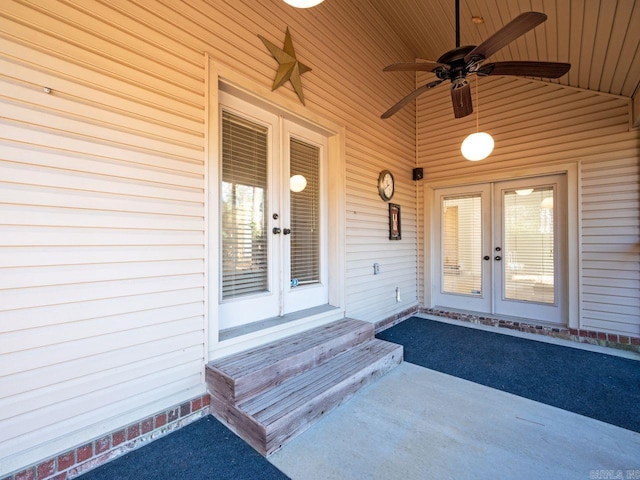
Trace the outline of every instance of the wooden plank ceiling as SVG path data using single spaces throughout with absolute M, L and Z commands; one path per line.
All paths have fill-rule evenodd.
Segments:
M 460 45 L 477 45 L 522 12 L 529 11 L 544 12 L 548 17 L 547 21 L 490 57 L 489 61 L 521 60 L 570 62 L 572 67 L 568 74 L 552 82 L 631 98 L 638 93 L 640 82 L 640 0 L 460 0 Z M 369 0 L 372 6 L 382 14 L 404 43 L 409 46 L 416 58 L 435 61 L 445 52 L 455 47 L 455 0 Z M 484 18 L 484 24 L 475 24 L 472 20 L 473 15 Z M 397 62 L 413 60 L 399 57 Z

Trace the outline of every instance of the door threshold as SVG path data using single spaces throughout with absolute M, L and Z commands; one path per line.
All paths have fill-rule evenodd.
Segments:
M 258 346 L 265 343 L 275 340 L 344 318 L 344 309 L 326 304 L 284 315 L 265 319 L 247 324 L 226 329 L 219 331 L 219 340 L 211 352 L 210 359 L 216 359 L 234 353 Z

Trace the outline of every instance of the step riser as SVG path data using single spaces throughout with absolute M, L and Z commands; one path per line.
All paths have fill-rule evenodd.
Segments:
M 278 421 L 270 425 L 266 433 L 266 456 L 270 455 L 278 450 L 287 442 L 307 429 L 326 414 L 346 401 L 361 389 L 367 386 L 402 362 L 402 348 L 400 347 L 395 354 L 389 355 L 370 365 L 370 367 L 364 370 L 326 391 L 320 396 L 294 410 Z
M 250 416 L 236 406 L 223 401 L 219 401 L 214 398 L 211 403 L 211 407 L 212 415 L 223 423 L 231 430 L 245 441 L 261 454 L 265 456 L 267 455 L 266 447 L 267 439 L 266 429 Z
M 206 370 L 206 379 L 209 389 L 217 399 L 238 403 L 280 384 L 290 378 L 318 365 L 351 348 L 374 338 L 374 329 L 372 324 L 363 323 L 358 328 L 329 339 L 325 342 L 307 350 L 283 359 L 276 363 L 268 365 L 264 368 L 233 379 L 218 369 L 208 366 Z

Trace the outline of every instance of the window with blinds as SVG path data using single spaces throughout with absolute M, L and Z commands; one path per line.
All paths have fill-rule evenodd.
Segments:
M 443 292 L 450 293 L 477 296 L 482 295 L 482 222 L 481 195 L 470 196 L 442 199 L 442 241 L 441 264 Z
M 268 279 L 267 190 L 268 131 L 266 127 L 251 122 L 234 114 L 224 111 L 222 117 L 221 231 L 222 237 L 222 299 L 264 292 L 269 289 Z
M 300 192 L 291 191 L 291 286 L 306 285 L 320 282 L 320 148 L 292 137 L 290 141 L 290 177 L 301 174 L 306 180 L 306 187 Z
M 521 189 L 503 192 L 504 251 L 504 297 L 508 299 L 554 304 L 555 300 L 554 278 L 555 274 L 553 201 L 554 192 L 552 187 L 531 189 Z

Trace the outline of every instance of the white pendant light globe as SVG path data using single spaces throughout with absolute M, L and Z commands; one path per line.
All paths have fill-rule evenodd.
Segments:
M 285 2 L 286 3 L 294 7 L 299 8 L 308 8 L 313 7 L 321 3 L 322 3 L 323 0 L 284 0 Z
M 472 161 L 478 161 L 487 158 L 493 150 L 494 146 L 494 140 L 488 133 L 482 132 L 478 132 L 470 135 L 464 140 L 461 146 L 461 152 L 466 159 Z
M 290 178 L 290 190 L 297 193 L 301 192 L 306 188 L 307 182 L 305 177 L 301 175 L 295 175 Z

